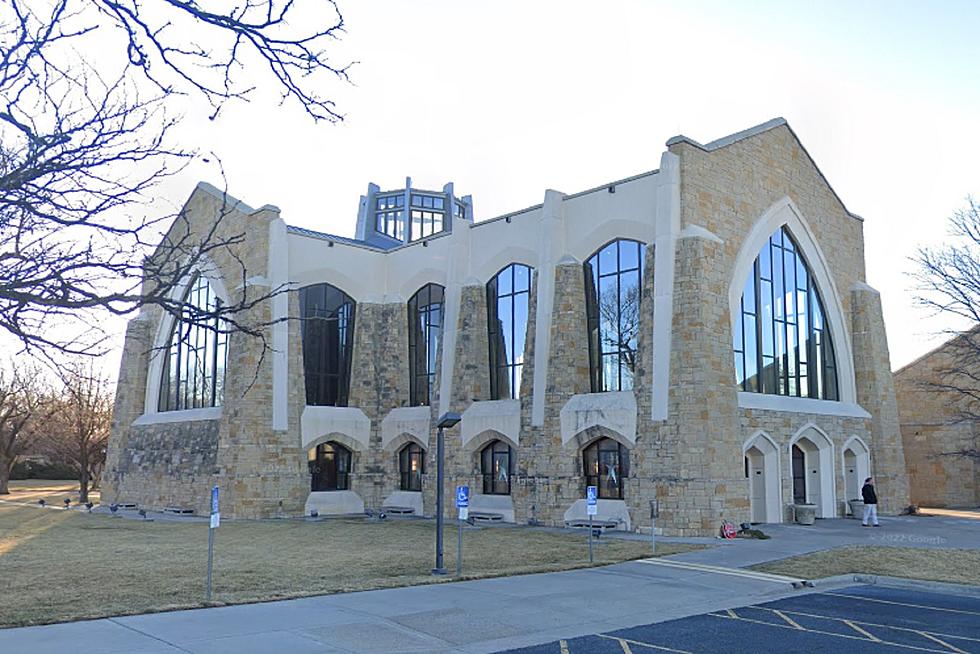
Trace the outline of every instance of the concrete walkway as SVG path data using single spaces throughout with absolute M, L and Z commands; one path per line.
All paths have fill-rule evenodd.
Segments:
M 173 612 L 35 627 L 0 630 L 0 652 L 43 654 L 82 650 L 88 654 L 136 654 L 289 652 L 299 654 L 310 652 L 493 652 L 774 600 L 811 591 L 792 589 L 787 580 L 734 570 L 718 571 L 638 561 L 593 569 L 326 596 L 258 604 Z M 774 526 L 765 529 L 774 536 L 773 540 L 728 542 L 706 551 L 676 555 L 672 560 L 735 567 L 844 544 L 887 544 L 932 547 L 980 547 L 980 523 L 949 518 L 885 518 L 881 530 L 863 529 L 855 520 L 821 520 L 814 527 Z

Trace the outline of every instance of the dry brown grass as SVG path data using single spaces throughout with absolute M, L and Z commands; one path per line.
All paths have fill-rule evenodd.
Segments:
M 814 579 L 844 574 L 867 574 L 899 577 L 923 580 L 980 585 L 980 550 L 894 547 L 880 546 L 850 546 L 789 558 L 754 566 L 754 570 Z
M 0 610 L 0 626 L 25 625 L 202 606 L 207 556 L 207 524 L 202 522 L 147 522 L 79 512 L 0 503 L 0 579 L 4 589 Z M 214 600 L 218 603 L 237 603 L 436 582 L 429 572 L 433 563 L 434 522 L 428 521 L 384 521 L 328 520 L 322 521 L 224 521 L 215 534 Z M 561 570 L 587 566 L 587 542 L 584 536 L 523 528 L 494 528 L 464 531 L 463 577 L 472 578 Z M 597 550 L 596 565 L 649 556 L 649 543 L 604 538 Z M 61 499 L 65 490 L 37 486 L 24 488 L 18 481 L 18 496 L 34 500 L 44 492 Z M 445 532 L 446 567 L 455 569 L 456 527 L 451 525 Z M 659 543 L 658 556 L 690 550 L 693 546 Z

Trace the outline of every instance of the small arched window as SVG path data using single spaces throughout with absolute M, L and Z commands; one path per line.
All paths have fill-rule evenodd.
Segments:
M 602 438 L 593 442 L 583 450 L 583 456 L 584 474 L 587 486 L 597 486 L 599 499 L 624 499 L 624 480 L 629 474 L 629 452 L 627 448 L 613 439 L 607 438 Z
M 311 490 L 315 492 L 328 491 L 349 490 L 352 455 L 350 450 L 336 442 L 332 441 L 318 445 L 308 452 L 308 461 L 311 477 Z
M 506 442 L 495 440 L 487 444 L 481 452 L 481 471 L 483 479 L 483 494 L 509 495 L 511 490 L 510 480 L 512 472 L 512 449 Z
M 433 283 L 422 287 L 408 302 L 409 326 L 410 397 L 412 406 L 425 406 L 431 403 L 436 373 L 436 362 L 443 324 L 444 306 L 444 287 Z
M 527 330 L 532 268 L 516 263 L 506 267 L 487 283 L 488 335 L 489 339 L 491 399 L 519 398 Z
M 835 354 L 821 296 L 809 266 L 789 232 L 784 225 L 773 234 L 762 248 L 745 283 L 739 307 L 736 311 L 733 344 L 737 385 L 743 391 L 831 400 L 838 400 L 838 390 Z
M 220 406 L 223 401 L 224 382 L 227 357 L 227 331 L 225 323 L 218 315 L 221 304 L 208 280 L 199 274 L 191 282 L 182 300 L 182 313 L 180 318 L 174 321 L 167 355 L 163 367 L 158 404 L 159 412 Z
M 425 454 L 423 449 L 416 443 L 409 443 L 402 448 L 399 453 L 400 490 L 405 491 L 413 491 L 417 492 L 422 490 L 422 476 L 425 471 Z
M 300 289 L 299 298 L 302 321 L 302 341 L 307 405 L 320 406 L 346 406 L 348 401 L 356 303 L 352 298 L 330 284 L 318 284 Z
M 640 307 L 643 264 L 643 243 L 622 239 L 609 243 L 594 254 L 585 264 L 586 303 L 590 358 L 591 386 L 592 392 L 629 390 L 633 388 L 637 357 L 637 346 L 640 324 Z

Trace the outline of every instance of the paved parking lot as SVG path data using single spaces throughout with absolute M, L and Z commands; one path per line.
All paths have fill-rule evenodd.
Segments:
M 705 653 L 712 652 L 780 653 L 791 652 L 874 653 L 887 651 L 980 654 L 980 598 L 877 586 L 859 586 L 708 613 L 687 618 L 565 640 L 511 651 L 515 654 L 636 654 L 643 652 Z

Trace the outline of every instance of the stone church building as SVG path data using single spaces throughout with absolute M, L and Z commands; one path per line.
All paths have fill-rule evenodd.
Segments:
M 461 423 L 446 432 L 447 490 L 464 483 L 472 489 L 471 516 L 522 524 L 570 525 L 586 519 L 585 487 L 598 486 L 598 519 L 624 531 L 650 528 L 650 501 L 659 502 L 658 532 L 681 535 L 715 534 L 722 523 L 791 521 L 794 503 L 815 503 L 818 517 L 840 516 L 866 476 L 874 473 L 886 513 L 909 502 L 904 456 L 879 294 L 865 283 L 863 219 L 849 212 L 784 119 L 778 119 L 704 145 L 682 135 L 669 140 L 658 169 L 571 194 L 547 189 L 540 205 L 475 222 L 473 200 L 448 184 L 440 189 L 370 187 L 361 199 L 354 239 L 287 225 L 276 207 L 236 204 L 221 228 L 246 235 L 236 254 L 246 265 L 252 290 L 290 288 L 255 309 L 256 317 L 269 322 L 266 352 L 258 339 L 223 331 L 220 323 L 189 325 L 148 307 L 128 325 L 104 484 L 105 500 L 207 511 L 210 486 L 221 486 L 223 514 L 248 518 L 359 513 L 380 508 L 431 516 L 435 506 L 435 420 L 446 411 L 461 413 Z M 235 256 L 218 253 L 176 291 L 205 309 L 243 292 Z M 193 230 L 208 230 L 222 206 L 222 194 L 201 183 L 183 208 Z

